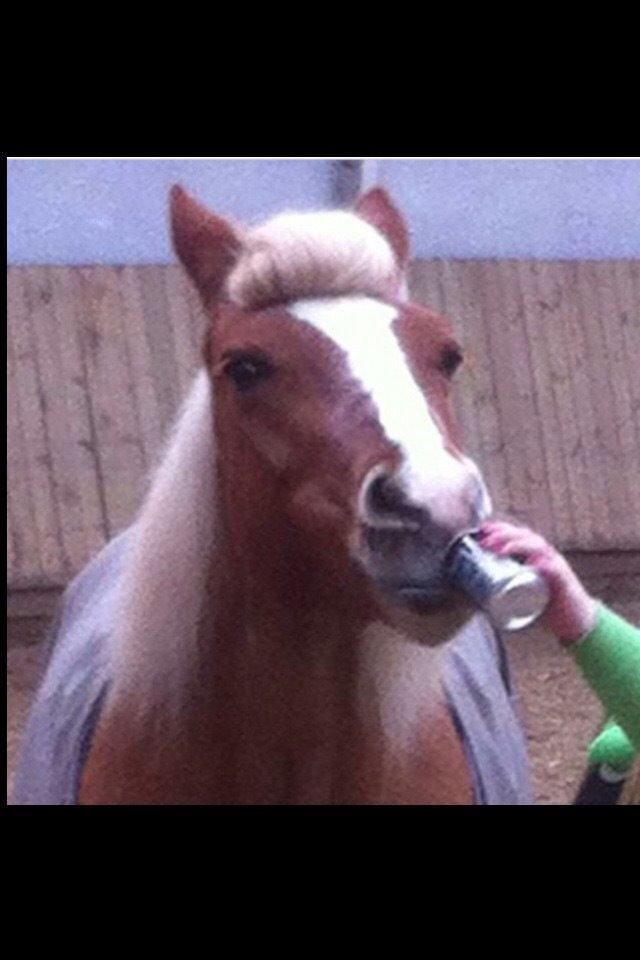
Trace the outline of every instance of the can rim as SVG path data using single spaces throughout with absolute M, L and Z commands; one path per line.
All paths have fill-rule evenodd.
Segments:
M 445 561 L 448 561 L 451 553 L 456 545 L 467 536 L 475 540 L 477 535 L 481 532 L 479 527 L 474 526 L 466 529 L 454 536 L 445 547 L 444 554 Z

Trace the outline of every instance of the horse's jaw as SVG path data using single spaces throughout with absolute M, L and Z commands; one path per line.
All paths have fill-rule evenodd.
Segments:
M 407 603 L 402 599 L 395 601 L 387 598 L 382 604 L 382 621 L 399 635 L 412 642 L 423 646 L 436 648 L 442 646 L 452 639 L 470 620 L 478 612 L 463 596 L 453 595 L 444 602 L 432 607 L 422 607 L 418 604 Z

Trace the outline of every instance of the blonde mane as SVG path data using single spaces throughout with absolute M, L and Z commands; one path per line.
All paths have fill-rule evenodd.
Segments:
M 114 693 L 133 692 L 141 707 L 159 699 L 170 709 L 173 704 L 179 713 L 185 668 L 194 666 L 205 617 L 206 580 L 210 571 L 214 548 L 215 520 L 215 466 L 211 387 L 208 373 L 202 369 L 198 374 L 184 403 L 165 453 L 132 531 L 132 543 L 121 583 L 111 647 L 115 668 Z
M 239 258 L 227 281 L 228 298 L 245 309 L 257 310 L 274 304 L 321 296 L 365 295 L 391 299 L 397 294 L 400 282 L 400 273 L 391 247 L 377 230 L 357 215 L 343 211 L 314 213 L 288 213 L 279 215 L 240 236 L 242 246 Z
M 132 532 L 132 545 L 122 578 L 111 647 L 114 670 L 114 696 L 130 693 L 143 711 L 155 703 L 179 715 L 186 690 L 185 675 L 196 666 L 201 637 L 206 628 L 206 581 L 213 561 L 215 545 L 215 448 L 211 383 L 206 370 L 200 370 L 187 396 Z M 242 252 L 228 279 L 228 297 L 247 310 L 306 297 L 363 294 L 384 298 L 398 295 L 402 280 L 391 247 L 377 230 L 352 213 L 340 212 L 283 214 L 244 234 Z

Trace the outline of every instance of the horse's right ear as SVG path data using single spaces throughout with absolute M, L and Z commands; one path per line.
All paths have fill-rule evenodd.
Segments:
M 241 249 L 241 241 L 228 222 L 208 211 L 187 194 L 181 186 L 175 184 L 170 191 L 170 214 L 173 245 L 176 253 L 198 290 L 206 307 L 220 297 L 226 280 L 237 259 Z
M 408 229 L 403 217 L 384 188 L 380 187 L 374 187 L 358 197 L 355 206 L 355 213 L 376 228 L 386 239 L 394 252 L 397 262 L 402 271 L 406 270 L 410 257 L 410 243 Z

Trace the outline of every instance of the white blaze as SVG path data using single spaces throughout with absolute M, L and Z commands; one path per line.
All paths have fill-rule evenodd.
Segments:
M 297 301 L 289 310 L 294 316 L 312 325 L 339 346 L 345 354 L 352 375 L 370 396 L 377 409 L 380 424 L 387 438 L 400 447 L 403 457 L 399 478 L 409 498 L 414 502 L 427 507 L 436 521 L 455 521 L 463 506 L 461 494 L 468 487 L 472 475 L 479 476 L 476 466 L 466 458 L 463 464 L 445 449 L 444 438 L 431 412 L 427 401 L 411 372 L 406 356 L 392 327 L 398 311 L 393 306 L 364 296 L 345 297 Z M 488 495 L 485 494 L 485 509 L 489 509 Z

